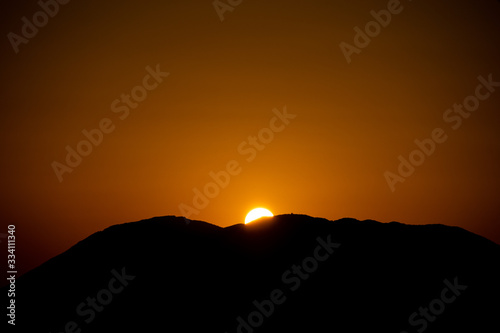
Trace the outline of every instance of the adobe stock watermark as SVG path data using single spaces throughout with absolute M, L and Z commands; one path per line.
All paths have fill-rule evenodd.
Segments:
M 225 18 L 224 17 L 224 13 L 229 12 L 233 12 L 236 7 L 240 5 L 243 1 L 244 0 L 216 0 L 212 2 L 212 4 L 221 22 L 223 22 Z
M 9 306 L 7 308 L 8 311 L 7 316 L 10 320 L 6 321 L 11 325 L 15 326 L 16 316 L 16 280 L 17 276 L 16 261 L 16 225 L 7 225 L 8 232 L 7 236 L 8 240 L 7 255 L 7 260 L 6 273 L 8 274 L 7 281 L 9 281 L 9 289 L 7 293 Z
M 71 0 L 41 0 L 37 2 L 41 9 L 32 15 L 31 20 L 24 16 L 21 18 L 22 24 L 20 31 L 20 35 L 13 32 L 8 32 L 7 37 L 13 49 L 16 54 L 20 51 L 19 46 L 22 44 L 28 44 L 28 42 L 38 34 L 39 30 L 47 25 L 50 19 L 55 17 L 59 13 L 60 5 L 68 4 Z
M 179 208 L 181 215 L 187 218 L 194 214 L 198 214 L 209 205 L 210 201 L 219 195 L 222 189 L 225 189 L 229 184 L 232 177 L 239 175 L 242 171 L 242 165 L 234 159 L 227 162 L 225 169 L 217 172 L 210 171 L 208 175 L 212 181 L 207 182 L 201 189 L 193 188 L 194 195 L 192 199 L 192 206 L 183 203 L 179 204 Z M 283 131 L 297 115 L 291 114 L 287 112 L 287 108 L 285 105 L 282 112 L 277 109 L 273 109 L 274 116 L 269 120 L 269 127 L 264 127 L 254 136 L 250 136 L 238 145 L 237 150 L 240 155 L 246 156 L 245 160 L 250 163 L 255 159 L 259 151 L 263 150 L 275 139 L 275 134 Z
M 112 277 L 109 281 L 106 287 L 97 292 L 94 296 L 89 296 L 84 301 L 77 305 L 75 311 L 78 316 L 82 318 L 83 322 L 88 325 L 96 318 L 97 314 L 102 312 L 106 306 L 109 306 L 113 300 L 113 297 L 121 293 L 129 284 L 129 282 L 134 280 L 135 276 L 126 274 L 125 267 L 123 267 L 120 274 L 115 268 L 111 270 Z M 69 321 L 65 323 L 63 330 L 56 332 L 65 333 L 78 333 L 82 332 L 82 323 L 75 321 Z
M 452 284 L 448 279 L 443 280 L 445 287 L 441 290 L 440 297 L 436 298 L 429 302 L 428 307 L 419 307 L 418 312 L 416 311 L 411 314 L 408 319 L 409 324 L 419 333 L 423 332 L 427 329 L 428 325 L 436 320 L 438 316 L 442 314 L 445 310 L 447 305 L 449 305 L 455 301 L 462 291 L 466 290 L 468 286 L 459 284 L 458 277 L 455 277 Z M 410 333 L 407 331 L 401 331 L 401 333 Z
M 369 11 L 374 20 L 367 22 L 364 27 L 364 31 L 356 25 L 353 29 L 355 33 L 353 40 L 353 45 L 342 41 L 339 46 L 348 64 L 352 62 L 351 56 L 354 54 L 358 54 L 371 43 L 372 38 L 376 37 L 382 32 L 382 27 L 385 28 L 391 23 L 393 14 L 394 15 L 400 14 L 404 9 L 399 0 L 389 0 L 387 4 L 387 9 L 383 9 L 377 12 L 375 10 Z
M 313 251 L 312 255 L 304 258 L 300 264 L 292 266 L 282 274 L 281 279 L 285 287 L 274 289 L 269 293 L 269 298 L 260 301 L 254 300 L 252 303 L 254 309 L 248 313 L 245 317 L 239 316 L 236 319 L 237 324 L 236 333 L 252 333 L 258 328 L 263 325 L 266 319 L 272 316 L 277 306 L 284 304 L 287 299 L 286 293 L 295 292 L 301 287 L 302 283 L 310 278 L 312 274 L 316 272 L 320 263 L 328 260 L 335 250 L 339 248 L 341 244 L 332 242 L 331 235 L 327 235 L 326 240 L 320 237 L 316 238 L 318 244 Z
M 63 182 L 63 174 L 70 173 L 82 163 L 84 157 L 88 157 L 93 151 L 95 147 L 101 145 L 104 139 L 104 135 L 112 133 L 116 127 L 112 119 L 106 117 L 99 120 L 97 128 L 88 130 L 84 128 L 81 132 L 84 138 L 77 143 L 74 148 L 68 144 L 65 148 L 67 152 L 65 160 L 65 164 L 57 161 L 52 161 L 51 166 L 59 182 Z M 131 109 L 135 109 L 147 98 L 148 93 L 156 89 L 170 73 L 161 71 L 158 63 L 155 68 L 148 66 L 145 69 L 147 73 L 142 80 L 142 84 L 136 86 L 132 88 L 130 94 L 122 93 L 120 97 L 112 101 L 110 107 L 112 112 L 118 114 L 119 120 L 125 120 L 130 114 Z
M 429 137 L 422 140 L 417 139 L 413 140 L 417 148 L 409 153 L 407 158 L 402 155 L 398 155 L 399 165 L 397 168 L 397 174 L 386 170 L 384 173 L 384 177 L 391 191 L 395 193 L 395 184 L 402 183 L 409 177 L 414 174 L 416 167 L 420 166 L 425 162 L 426 158 L 435 153 L 437 145 L 445 142 L 448 138 L 444 129 L 438 127 L 433 129 Z M 479 108 L 481 102 L 489 98 L 495 91 L 495 87 L 500 87 L 500 82 L 493 81 L 491 72 L 487 77 L 487 79 L 482 76 L 476 77 L 480 83 L 476 86 L 474 93 L 466 97 L 461 104 L 455 103 L 452 108 L 445 110 L 443 114 L 443 119 L 445 123 L 450 125 L 453 130 L 457 130 L 462 126 L 463 120 L 469 118 L 471 114 Z

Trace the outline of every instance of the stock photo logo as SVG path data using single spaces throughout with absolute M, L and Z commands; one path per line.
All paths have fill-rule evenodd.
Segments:
M 275 289 L 270 292 L 269 298 L 261 301 L 255 300 L 251 303 L 254 307 L 254 311 L 250 312 L 245 318 L 238 316 L 236 320 L 239 324 L 235 332 L 252 332 L 264 324 L 265 320 L 271 317 L 278 306 L 284 304 L 287 299 L 286 293 L 294 292 L 298 290 L 303 282 L 309 279 L 312 274 L 317 271 L 320 263 L 327 261 L 334 252 L 341 244 L 332 242 L 331 235 L 327 235 L 326 240 L 321 237 L 317 237 L 317 245 L 314 250 L 313 255 L 307 257 L 303 259 L 301 264 L 292 266 L 281 275 L 281 280 L 284 287 Z
M 422 333 L 427 329 L 428 325 L 436 320 L 438 316 L 444 313 L 446 306 L 451 304 L 456 301 L 457 297 L 461 295 L 467 288 L 468 286 L 458 283 L 458 279 L 456 276 L 451 283 L 447 278 L 443 281 L 445 286 L 440 293 L 440 297 L 434 299 L 429 303 L 427 307 L 419 307 L 418 312 L 413 312 L 409 317 L 408 321 L 410 325 L 416 329 L 418 333 Z M 408 333 L 407 331 L 403 331 L 400 333 Z
M 20 34 L 11 31 L 6 35 L 15 53 L 19 53 L 21 45 L 28 44 L 30 40 L 37 36 L 40 30 L 46 26 L 59 12 L 62 6 L 68 4 L 71 0 L 41 0 L 37 2 L 39 9 L 29 18 L 25 16 L 21 17 L 22 25 L 20 29 Z
M 243 168 L 238 160 L 231 160 L 226 163 L 226 169 L 215 172 L 210 170 L 209 175 L 211 181 L 202 186 L 202 190 L 196 187 L 192 190 L 194 194 L 192 201 L 192 206 L 184 203 L 179 204 L 179 210 L 182 215 L 188 218 L 194 214 L 198 214 L 209 205 L 211 199 L 216 198 L 220 193 L 224 189 L 229 185 L 231 178 L 238 175 L 242 172 Z M 244 161 L 250 162 L 254 161 L 260 151 L 264 150 L 274 139 L 276 134 L 285 130 L 285 129 L 297 115 L 289 113 L 285 105 L 282 111 L 274 108 L 272 111 L 274 115 L 269 121 L 269 126 L 260 129 L 256 135 L 250 135 L 237 146 L 237 152 L 242 156 L 246 156 Z
M 378 11 L 372 10 L 370 14 L 374 20 L 367 22 L 363 29 L 357 26 L 353 28 L 355 34 L 352 45 L 344 41 L 339 44 L 339 46 L 348 64 L 352 63 L 352 55 L 355 54 L 359 55 L 363 49 L 369 46 L 373 38 L 375 38 L 381 33 L 383 28 L 387 28 L 391 22 L 394 16 L 400 14 L 404 8 L 399 0 L 390 0 L 387 4 L 387 8 Z
M 438 150 L 438 146 L 448 140 L 448 136 L 443 128 L 438 127 L 432 130 L 430 137 L 420 140 L 415 138 L 414 142 L 417 147 L 406 157 L 402 155 L 398 155 L 399 164 L 397 170 L 397 174 L 389 171 L 384 172 L 384 176 L 391 192 L 395 192 L 397 183 L 403 183 L 415 172 L 416 168 L 422 165 L 428 157 L 430 157 Z M 481 103 L 486 101 L 496 91 L 495 87 L 500 87 L 500 81 L 493 81 L 493 74 L 490 73 L 486 78 L 483 76 L 476 77 L 480 83 L 475 88 L 474 93 L 465 97 L 462 103 L 454 103 L 452 108 L 445 110 L 442 116 L 444 122 L 454 130 L 458 130 L 462 125 L 465 119 L 467 119 L 480 107 Z
M 500 332 L 500 176 L 500 33 L 500 1 L 473 2 L 469 0 L 287 1 L 215 0 L 199 1 L 121 1 L 19 0 L 0 3 L 2 42 L 0 121 L 2 189 L 0 235 L 2 279 L 0 291 L 6 298 L 2 316 L 4 331 L 60 333 L 141 332 L 273 333 L 280 332 L 384 332 L 419 333 Z
M 225 21 L 225 13 L 230 13 L 234 11 L 236 7 L 237 7 L 244 1 L 242 0 L 214 0 L 212 4 L 221 22 Z
M 130 282 L 134 280 L 135 276 L 128 274 L 124 266 L 119 273 L 115 268 L 111 270 L 112 277 L 109 281 L 106 287 L 98 291 L 94 297 L 89 296 L 82 302 L 77 305 L 75 309 L 76 314 L 81 318 L 79 319 L 80 323 L 76 321 L 69 321 L 64 324 L 64 332 L 82 332 L 82 325 L 89 324 L 93 322 L 99 314 L 105 310 L 113 301 L 113 298 L 120 294 L 128 286 Z
M 101 145 L 106 134 L 112 133 L 117 128 L 112 119 L 106 117 L 101 119 L 98 123 L 98 127 L 90 130 L 83 129 L 81 133 L 86 138 L 81 140 L 77 143 L 75 148 L 69 145 L 65 147 L 67 153 L 64 162 L 52 161 L 51 166 L 60 184 L 64 180 L 63 175 L 66 173 L 72 173 L 83 161 L 84 157 L 88 157 L 97 147 Z M 135 109 L 147 98 L 148 93 L 156 89 L 170 73 L 161 71 L 159 63 L 154 69 L 148 65 L 145 69 L 147 73 L 144 77 L 141 84 L 132 88 L 130 94 L 122 93 L 119 99 L 113 100 L 110 107 L 112 112 L 118 114 L 119 120 L 124 120 L 129 117 L 131 110 Z

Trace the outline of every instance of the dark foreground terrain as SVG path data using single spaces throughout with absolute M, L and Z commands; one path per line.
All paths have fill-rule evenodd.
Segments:
M 222 228 L 200 221 L 190 221 L 177 217 L 162 217 L 114 226 L 96 233 L 18 279 L 16 283 L 16 332 L 245 332 L 500 332 L 500 246 L 481 237 L 459 228 L 440 225 L 419 226 L 348 219 L 332 221 L 301 215 L 282 215 L 247 224 Z

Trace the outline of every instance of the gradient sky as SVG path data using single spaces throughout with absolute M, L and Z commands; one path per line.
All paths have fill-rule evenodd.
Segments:
M 228 163 L 237 163 L 237 171 L 207 206 L 188 217 L 224 226 L 242 222 L 248 210 L 261 205 L 277 214 L 300 213 L 332 219 L 347 217 L 418 224 L 440 223 L 464 228 L 500 243 L 500 86 L 455 130 L 442 117 L 447 110 L 475 93 L 479 75 L 500 83 L 500 4 L 496 1 L 401 1 L 398 12 L 348 63 L 339 45 L 343 42 L 354 45 L 355 26 L 362 28 L 373 19 L 371 11 L 387 10 L 388 1 L 282 1 L 246 0 L 223 14 L 222 22 L 211 1 L 112 1 L 70 1 L 15 52 L 8 33 L 22 34 L 23 15 L 30 21 L 40 8 L 36 1 L 2 2 L 0 27 L 4 37 L 1 47 L 1 116 L 2 233 L 6 233 L 8 223 L 17 225 L 18 260 L 21 273 L 36 266 L 93 233 L 111 225 L 165 215 L 181 215 L 180 204 L 193 206 L 194 188 L 202 190 L 211 180 L 210 173 L 226 169 Z M 406 158 L 417 148 L 414 141 L 428 139 L 435 128 L 442 128 L 447 137 L 403 183 L 397 183 L 393 192 L 383 174 L 387 171 L 397 173 L 400 154 Z M 52 165 L 54 161 L 65 164 L 67 145 L 75 149 L 84 136 L 81 131 L 97 129 L 103 119 L 109 119 L 113 128 L 81 163 L 59 181 Z M 148 67 L 170 73 L 167 77 L 145 80 L 151 89 L 135 108 L 126 107 L 120 98 L 142 84 Z M 269 140 L 270 121 L 286 107 L 288 113 L 296 116 Z M 269 142 L 254 155 L 249 152 L 250 137 L 260 134 Z

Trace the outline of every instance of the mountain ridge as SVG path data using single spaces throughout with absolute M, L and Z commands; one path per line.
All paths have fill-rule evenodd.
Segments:
M 423 317 L 412 326 L 408 317 L 423 305 L 439 298 L 441 289 L 449 284 L 468 287 L 433 321 L 425 319 L 426 332 L 455 332 L 464 328 L 495 327 L 494 315 L 500 308 L 487 306 L 489 298 L 500 295 L 500 290 L 496 283 L 500 278 L 497 268 L 500 257 L 500 246 L 461 228 L 442 225 L 409 225 L 396 222 L 383 223 L 372 220 L 341 219 L 334 221 L 297 214 L 287 214 L 258 220 L 249 224 L 237 224 L 223 228 L 203 221 L 193 221 L 174 216 L 159 217 L 111 226 L 91 235 L 17 280 L 18 328 L 63 332 L 66 324 L 73 323 L 84 332 L 99 332 L 119 330 L 127 332 L 157 328 L 166 318 L 172 330 L 188 332 L 202 329 L 209 332 L 272 332 L 298 328 L 310 331 L 323 331 L 332 316 L 336 328 L 356 331 L 369 329 L 412 332 L 424 327 Z M 85 303 L 88 298 L 96 297 L 112 281 L 122 281 L 127 284 L 120 293 L 114 294 L 110 303 L 94 309 Z M 271 299 L 278 300 L 269 318 L 261 311 L 262 323 L 254 327 L 247 321 L 258 305 Z M 356 320 L 361 315 L 366 321 Z

